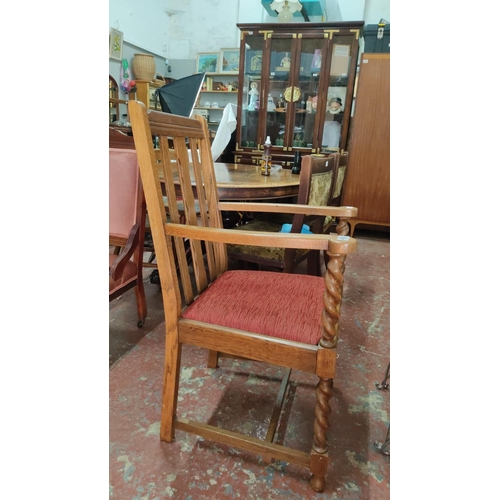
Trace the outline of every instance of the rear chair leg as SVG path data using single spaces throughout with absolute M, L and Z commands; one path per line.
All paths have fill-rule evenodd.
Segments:
M 207 367 L 210 368 L 218 368 L 218 351 L 210 350 L 209 350 L 208 354 L 208 358 Z
M 178 389 L 179 385 L 180 367 L 181 347 L 178 342 L 177 336 L 177 332 L 170 332 L 166 331 L 166 337 L 164 379 L 160 428 L 160 440 L 168 442 L 173 441 L 175 436 L 174 421 L 176 413 Z

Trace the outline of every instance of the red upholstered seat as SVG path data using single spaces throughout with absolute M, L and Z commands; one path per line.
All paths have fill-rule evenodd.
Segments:
M 321 337 L 321 313 L 323 308 L 324 278 L 306 275 L 288 275 L 262 271 L 227 271 L 213 283 L 189 306 L 182 313 L 181 317 L 280 338 L 316 345 Z

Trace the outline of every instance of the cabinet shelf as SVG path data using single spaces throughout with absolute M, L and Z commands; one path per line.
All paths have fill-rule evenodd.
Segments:
M 117 126 L 116 124 L 119 122 L 123 114 L 127 114 L 127 109 L 128 101 L 117 97 L 119 94 L 119 87 L 115 79 L 109 74 L 109 125 Z M 135 93 L 129 93 L 130 99 L 132 99 L 135 97 Z
M 206 118 L 213 139 L 219 127 L 224 111 L 229 104 L 237 104 L 238 96 L 238 90 L 234 87 L 238 87 L 238 75 L 216 74 L 211 74 L 206 75 L 199 97 L 193 109 L 193 115 L 200 115 Z M 224 152 L 221 157 L 227 154 L 232 155 L 232 146 L 228 149 L 228 153 Z M 229 85 L 232 90 L 226 90 Z M 224 161 L 230 161 L 233 159 L 229 158 Z M 215 107 L 211 106 L 214 104 L 218 105 Z
M 128 102 L 128 101 L 120 99 L 113 98 L 109 98 L 109 103 L 118 104 L 127 104 Z

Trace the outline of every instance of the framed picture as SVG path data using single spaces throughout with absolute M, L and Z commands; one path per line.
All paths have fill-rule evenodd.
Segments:
M 220 52 L 220 68 L 219 72 L 224 74 L 233 75 L 237 75 L 239 72 L 240 48 L 223 48 Z
M 262 51 L 256 51 L 248 51 L 246 52 L 245 73 L 260 73 L 262 69 Z
M 114 59 L 120 61 L 122 60 L 123 40 L 123 33 L 113 28 L 110 28 L 109 47 L 109 58 Z
M 200 73 L 204 72 L 208 74 L 216 74 L 219 68 L 219 53 L 214 52 L 212 53 L 198 53 L 196 71 Z

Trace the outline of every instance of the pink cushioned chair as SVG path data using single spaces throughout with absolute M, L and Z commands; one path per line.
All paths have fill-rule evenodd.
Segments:
M 109 245 L 115 249 L 109 256 L 109 301 L 113 300 L 128 290 L 134 288 L 136 297 L 139 321 L 137 326 L 142 327 L 147 316 L 147 308 L 142 276 L 142 270 L 145 224 L 145 203 L 134 144 L 132 137 L 110 128 L 109 169 Z
M 224 230 L 221 211 L 294 213 L 340 217 L 356 217 L 358 209 L 351 207 L 331 207 L 291 204 L 219 202 L 206 120 L 199 116 L 194 119 L 147 110 L 142 102 L 131 101 L 128 108 L 141 172 L 160 278 L 165 315 L 166 347 L 160 437 L 162 441 L 172 442 L 176 431 L 191 432 L 208 439 L 249 450 L 255 453 L 307 467 L 313 473 L 309 483 L 314 491 L 322 491 L 325 486 L 328 457 L 327 432 L 337 353 L 337 344 L 345 257 L 356 249 L 356 241 L 348 236 Z M 216 368 L 218 352 L 288 368 L 275 407 L 282 407 L 291 368 L 317 374 L 315 420 L 311 428 L 312 448 L 308 453 L 274 442 L 280 411 L 274 411 L 266 438 L 261 439 L 182 417 L 177 411 L 182 343 L 209 350 L 209 366 Z M 329 261 L 325 277 L 243 270 L 228 271 L 226 244 L 239 242 L 254 245 L 328 251 Z M 185 220 L 182 225 L 176 204 L 171 206 L 168 222 L 165 213 L 160 179 L 164 179 L 164 188 L 169 199 L 173 199 L 181 193 L 184 205 Z M 160 151 L 153 150 L 151 135 L 159 136 Z M 186 242 L 191 249 L 189 267 L 185 249 Z M 217 414 L 212 414 L 213 425 L 217 423 Z M 188 148 L 193 152 L 190 164 Z M 199 201 L 198 215 L 194 199 Z

